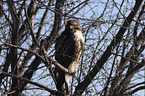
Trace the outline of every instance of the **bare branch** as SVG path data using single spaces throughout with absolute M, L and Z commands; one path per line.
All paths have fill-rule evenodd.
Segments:
M 145 65 L 145 60 L 143 59 L 140 64 L 136 65 L 136 67 L 134 67 L 131 69 L 128 70 L 130 71 L 127 71 L 125 78 L 121 81 L 118 87 L 113 91 L 111 95 L 116 95 L 124 93 L 125 88 L 126 89 L 128 88 L 126 88 L 132 77 L 137 71 Z
M 5 17 L 9 25 L 12 27 L 12 22 L 11 21 L 6 14 L 7 13 L 3 10 L 2 3 L 0 3 L 0 9 L 2 13 Z
M 135 5 L 133 9 L 129 15 L 125 20 L 122 26 L 119 31 L 115 37 L 112 41 L 110 45 L 109 45 L 104 53 L 100 59 L 101 60 L 98 60 L 96 64 L 93 68 L 87 75 L 85 79 L 79 84 L 78 85 L 75 90 L 74 94 L 82 94 L 84 91 L 86 89 L 93 79 L 103 66 L 107 60 L 110 56 L 116 46 L 122 39 L 123 35 L 127 29 L 130 25 L 133 19 L 138 11 L 138 10 L 140 7 L 143 1 L 144 0 L 137 0 Z
M 45 61 L 45 59 L 40 55 L 29 49 L 26 49 L 19 46 L 7 43 L 4 44 L 7 46 L 9 46 L 20 49 L 24 51 L 30 52 L 31 53 L 37 57 L 41 58 L 42 61 Z
M 145 80 L 144 82 L 141 82 L 134 85 L 130 87 L 125 90 L 123 91 L 125 91 L 129 90 L 138 86 L 144 85 L 145 84 Z M 144 87 L 144 89 L 145 89 L 145 88 Z
M 137 64 L 138 64 L 138 62 L 134 60 L 131 59 L 131 58 L 133 55 L 132 50 L 133 52 L 133 48 L 134 46 L 131 47 L 131 48 L 125 56 L 122 56 L 120 55 L 122 58 L 120 63 L 116 71 L 116 76 L 115 74 L 113 81 L 112 79 L 111 88 L 109 89 L 113 90 L 112 89 L 117 87 L 118 85 L 118 80 L 121 80 L 118 78 L 121 78 L 122 74 L 125 69 L 125 68 L 129 61 L 133 62 Z M 144 28 L 142 31 L 136 39 L 137 41 L 136 42 L 137 46 L 135 47 L 138 47 L 141 43 L 143 40 L 142 36 L 143 38 L 145 35 Z M 138 55 L 135 57 L 137 58 L 140 56 Z M 140 55 L 143 50 L 139 50 L 141 51 L 140 53 Z
M 68 69 L 67 69 L 61 65 L 55 60 L 50 56 L 49 56 L 44 48 L 43 49 L 43 50 L 46 56 L 49 60 L 51 62 L 56 66 L 66 73 L 70 74 L 72 73 L 69 73 Z
M 64 96 L 64 93 L 54 90 L 51 89 L 47 87 L 36 82 L 30 80 L 26 78 L 17 76 L 17 75 L 6 73 L 8 72 L 1 71 L 0 74 L 4 74 L 8 76 L 12 76 L 15 77 L 20 80 L 24 80 L 26 82 L 34 85 L 40 87 L 40 88 L 49 92 L 53 94 L 62 95 L 63 94 Z
M 136 88 L 130 92 L 128 93 L 131 95 L 137 92 L 137 91 L 144 90 L 145 90 L 145 86 L 140 86 Z
M 40 48 L 40 44 L 37 40 L 34 34 L 30 21 L 26 11 L 26 6 L 25 8 L 25 12 L 26 18 L 29 28 L 27 29 L 30 29 L 32 38 L 33 39 L 33 43 L 34 41 L 39 48 Z
M 52 63 L 66 73 L 71 74 L 67 71 L 69 70 L 67 69 L 61 65 L 55 60 L 50 56 L 49 56 L 44 48 L 42 48 L 44 53 L 51 63 Z M 45 63 L 46 63 L 46 60 L 40 55 L 31 50 L 23 48 L 19 46 L 14 45 L 6 43 L 4 44 L 7 46 L 9 46 L 20 49 L 24 51 L 27 51 L 38 57 Z M 48 65 L 48 62 L 47 63 Z
M 37 34 L 36 37 L 38 41 L 39 39 L 42 28 L 44 24 L 44 22 L 47 16 L 48 12 L 50 8 L 50 4 L 51 5 L 53 0 L 50 0 L 45 11 L 43 16 L 40 22 L 40 25 L 38 31 L 37 30 Z

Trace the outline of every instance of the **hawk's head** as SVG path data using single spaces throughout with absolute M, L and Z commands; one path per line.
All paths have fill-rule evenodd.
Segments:
M 76 20 L 69 20 L 69 22 L 68 20 L 65 28 L 67 29 L 71 29 L 82 30 L 79 24 Z

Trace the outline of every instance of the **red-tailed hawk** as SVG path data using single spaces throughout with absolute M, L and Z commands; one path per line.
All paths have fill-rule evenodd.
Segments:
M 76 20 L 71 20 L 67 21 L 67 25 L 66 23 L 65 29 L 59 37 L 57 38 L 55 46 L 55 58 L 58 62 L 59 63 L 63 66 L 68 69 L 69 73 L 75 73 L 77 71 L 80 61 L 80 60 L 82 56 L 82 52 L 84 48 L 84 40 L 82 34 L 82 30 L 79 24 Z M 63 71 L 56 67 L 54 72 L 56 81 L 56 86 L 58 91 L 63 91 L 64 93 L 64 89 L 63 85 L 65 82 L 66 92 L 67 94 L 69 86 L 68 85 L 71 80 L 72 80 L 72 76 L 63 72 Z

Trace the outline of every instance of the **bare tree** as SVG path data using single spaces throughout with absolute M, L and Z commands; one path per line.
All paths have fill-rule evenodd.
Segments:
M 82 28 L 84 36 L 85 42 L 85 47 L 84 54 L 81 60 L 79 68 L 70 85 L 71 90 L 70 95 L 87 95 L 120 96 L 138 94 L 145 89 L 145 66 L 145 22 L 144 24 L 145 19 L 143 18 L 145 14 L 145 2 L 142 0 L 135 0 L 137 1 L 127 0 L 128 1 L 122 0 L 118 1 L 112 0 L 101 1 L 91 0 L 30 0 L 1 0 L 0 3 L 0 52 L 0 91 L 1 95 L 15 96 L 28 95 L 55 95 L 62 96 L 67 94 L 56 90 L 55 82 L 56 83 L 53 71 L 55 66 L 59 67 L 60 69 L 69 74 L 68 70 L 59 64 L 53 57 L 55 53 L 54 48 L 54 44 L 56 39 L 59 35 L 64 29 L 65 22 L 70 19 L 74 19 L 78 21 Z

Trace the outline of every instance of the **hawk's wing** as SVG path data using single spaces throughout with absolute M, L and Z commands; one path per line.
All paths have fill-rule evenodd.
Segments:
M 56 53 L 55 54 L 55 58 L 58 62 L 59 63 L 66 68 L 68 67 L 71 62 L 72 62 L 73 58 L 72 56 L 73 56 L 75 50 L 75 46 L 74 37 L 72 33 L 70 32 L 64 32 L 57 38 L 55 47 Z
M 72 61 L 72 56 L 74 52 L 75 46 L 74 38 L 73 38 L 72 34 L 69 33 L 71 32 L 65 32 L 65 31 L 57 38 L 55 46 L 55 58 L 58 62 L 59 63 L 66 68 L 67 68 Z M 59 91 L 63 91 L 64 89 L 63 90 L 63 85 L 65 81 L 65 73 L 58 68 L 56 66 L 54 71 L 56 82 L 56 86 Z
M 79 65 L 80 59 L 82 55 L 82 51 L 84 47 L 84 41 L 82 36 L 82 32 L 81 28 L 79 24 L 76 20 L 71 20 L 67 22 L 66 28 L 64 32 L 57 38 L 55 46 L 55 58 L 58 62 L 59 63 L 63 66 L 68 69 L 69 72 L 74 73 L 77 71 Z M 65 83 L 66 85 L 66 92 L 68 92 L 69 86 L 68 86 L 70 79 L 71 81 L 72 76 L 68 74 L 66 74 L 62 71 L 59 68 L 55 67 L 54 74 L 55 74 L 56 82 L 56 86 L 59 91 L 64 91 L 63 89 L 63 85 L 65 81 L 67 83 Z

